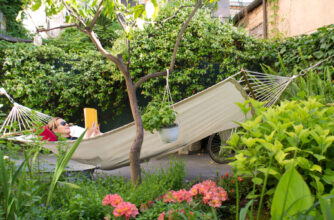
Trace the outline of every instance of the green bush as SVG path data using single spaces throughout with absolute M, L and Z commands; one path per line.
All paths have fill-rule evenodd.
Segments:
M 26 106 L 53 116 L 60 116 L 70 121 L 80 123 L 83 119 L 83 107 L 96 107 L 102 110 L 109 110 L 111 115 L 114 116 L 121 112 L 124 105 L 124 95 L 125 87 L 122 77 L 115 72 L 115 66 L 111 65 L 99 52 L 91 50 L 79 54 L 73 53 L 65 53 L 62 49 L 52 46 L 47 46 L 35 47 L 34 45 L 20 44 L 0 44 L 0 52 L 1 56 L 0 60 L 2 72 L 1 76 L 3 80 L 1 84 L 16 101 Z
M 109 118 L 122 111 L 127 101 L 127 95 L 124 81 L 120 72 L 98 52 L 86 36 L 76 30 L 72 29 L 64 32 L 58 39 L 46 41 L 46 45 L 36 47 L 30 44 L 11 44 L 0 42 L 0 75 L 2 79 L 2 85 L 16 101 L 31 108 L 45 112 L 52 115 L 59 115 L 70 121 L 78 123 L 83 119 L 82 107 L 97 107 L 102 110 L 107 110 L 109 115 L 105 115 L 104 118 Z M 228 24 L 222 24 L 217 18 L 212 18 L 207 9 L 201 9 L 191 22 L 185 33 L 176 58 L 176 71 L 170 76 L 171 88 L 175 101 L 185 98 L 212 85 L 237 71 L 242 67 L 250 69 L 260 69 L 259 63 L 262 62 L 265 45 L 261 41 L 247 37 L 246 33 L 239 30 Z M 188 8 L 184 8 L 176 17 L 162 24 L 149 25 L 146 29 L 134 33 L 131 40 L 131 74 L 135 82 L 138 78 L 154 71 L 161 71 L 168 67 L 176 37 L 181 25 L 190 12 Z M 118 27 L 115 23 L 98 24 L 95 30 L 108 50 L 122 52 L 120 43 L 124 42 Z M 150 99 L 155 98 L 161 100 L 161 96 L 165 83 L 164 78 L 156 78 L 148 81 L 139 89 L 138 94 L 142 94 Z M 167 8 L 162 10 L 158 22 L 175 12 Z M 128 55 L 124 52 L 124 61 Z M 139 103 L 143 106 L 147 103 Z
M 230 163 L 237 172 L 237 175 L 243 175 L 251 177 L 253 182 L 258 185 L 262 185 L 266 172 L 269 176 L 267 185 L 269 188 L 267 194 L 272 195 L 278 182 L 287 167 L 294 165 L 298 171 L 310 185 L 314 191 L 321 194 L 328 191 L 334 183 L 334 148 L 333 144 L 334 140 L 334 123 L 332 119 L 334 108 L 323 105 L 313 97 L 303 101 L 284 101 L 278 106 L 267 109 L 260 107 L 255 107 L 255 113 L 252 119 L 240 124 L 244 130 L 233 134 L 228 144 L 234 147 L 236 152 L 235 157 L 235 161 Z M 256 102 L 252 100 L 252 106 L 259 106 Z M 250 198 L 257 197 L 256 195 L 250 195 Z
M 260 70 L 260 63 L 264 62 L 263 55 L 267 46 L 262 41 L 247 36 L 245 31 L 238 29 L 227 23 L 223 23 L 217 18 L 213 18 L 209 9 L 199 9 L 189 24 L 181 40 L 176 57 L 175 66 L 176 70 L 169 77 L 172 95 L 176 101 L 180 100 L 204 89 L 239 71 L 242 67 L 255 70 Z M 183 23 L 191 12 L 191 8 L 186 8 L 178 13 L 174 18 L 162 23 L 161 22 L 166 18 L 171 16 L 175 13 L 167 7 L 160 10 L 156 25 L 149 25 L 143 30 L 139 30 L 133 34 L 131 45 L 132 49 L 131 54 L 131 70 L 132 76 L 136 79 L 149 73 L 162 71 L 169 67 L 174 45 L 179 31 Z M 146 96 L 157 100 L 161 100 L 161 91 L 164 91 L 165 79 L 160 77 L 151 79 L 144 84 L 142 93 Z

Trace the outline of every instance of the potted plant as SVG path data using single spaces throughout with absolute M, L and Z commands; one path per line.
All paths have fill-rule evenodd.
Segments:
M 174 142 L 177 140 L 178 134 L 178 124 L 174 121 L 176 121 L 176 111 L 170 107 L 169 103 L 167 102 L 157 103 L 159 102 L 151 102 L 147 107 L 145 112 L 142 116 L 143 123 L 144 129 L 150 131 L 152 134 L 154 130 L 158 130 L 160 138 L 163 143 L 169 143 Z

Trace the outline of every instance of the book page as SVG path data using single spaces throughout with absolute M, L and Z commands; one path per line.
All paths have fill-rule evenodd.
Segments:
M 92 123 L 95 122 L 97 127 L 98 123 L 97 112 L 97 110 L 93 108 L 84 108 L 85 125 L 85 129 L 86 128 L 90 129 L 92 127 Z

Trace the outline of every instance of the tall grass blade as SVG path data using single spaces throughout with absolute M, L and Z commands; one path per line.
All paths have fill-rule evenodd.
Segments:
M 70 149 L 71 150 L 67 150 L 67 152 L 57 160 L 57 162 L 54 174 L 51 182 L 47 199 L 46 205 L 47 207 L 50 203 L 52 198 L 53 193 L 59 178 L 65 169 L 69 161 L 77 148 L 81 142 L 87 130 L 86 129 L 83 133 L 77 140 Z

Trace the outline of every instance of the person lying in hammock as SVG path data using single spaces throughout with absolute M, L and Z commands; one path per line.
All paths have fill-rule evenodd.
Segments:
M 63 119 L 59 117 L 54 117 L 49 121 L 47 126 L 49 130 L 53 132 L 55 134 L 65 138 L 69 140 L 74 140 L 78 138 L 81 134 L 84 131 L 84 129 L 77 126 L 72 126 L 80 130 L 79 133 L 80 133 L 78 136 L 74 136 L 73 133 L 75 133 L 74 129 L 71 129 L 69 124 Z M 99 125 L 97 125 L 94 123 L 93 123 L 91 128 L 87 130 L 87 131 L 84 137 L 85 138 L 93 137 L 98 135 L 102 133 L 100 132 L 99 128 Z M 76 133 L 78 133 L 78 132 L 77 130 Z

